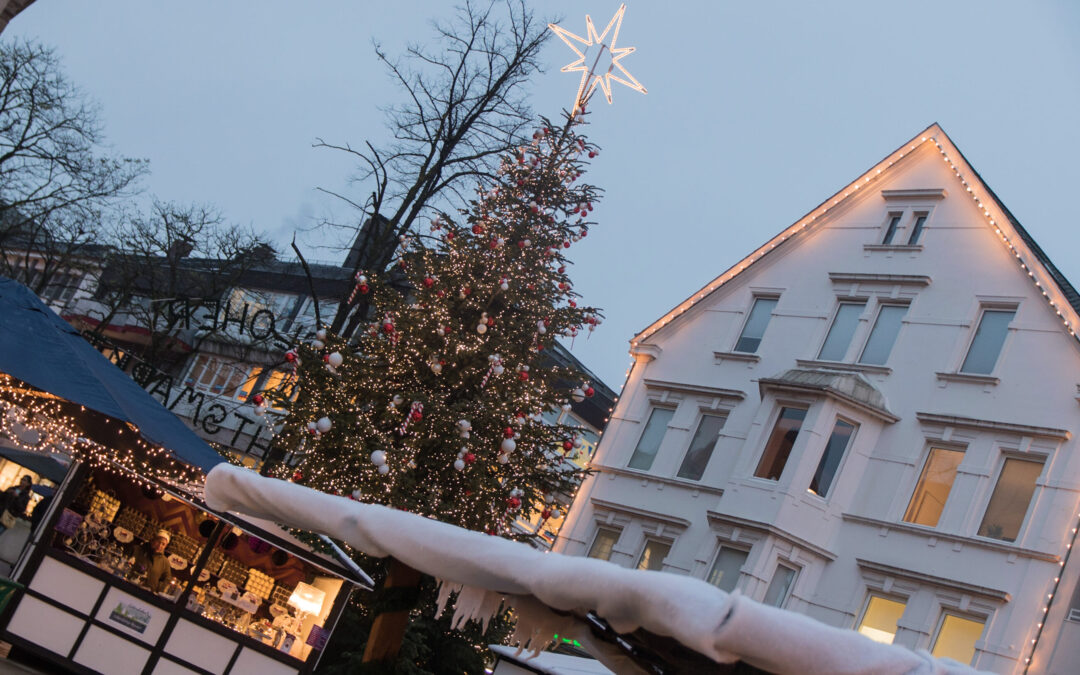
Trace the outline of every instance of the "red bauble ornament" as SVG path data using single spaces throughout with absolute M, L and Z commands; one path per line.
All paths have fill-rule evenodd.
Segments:
M 482 225 L 478 223 L 477 223 L 472 226 L 472 231 L 473 233 L 478 235 L 483 233 L 484 229 Z
M 486 322 L 487 326 L 492 327 L 495 325 L 495 321 L 493 318 L 489 317 Z
M 297 352 L 290 350 L 285 353 L 285 358 L 287 362 L 291 363 L 295 363 L 297 360 Z
M 597 153 L 594 151 L 590 151 L 588 154 L 589 158 L 595 158 L 595 157 Z
M 462 293 L 467 296 L 471 294 L 471 288 L 466 286 L 462 289 Z
M 519 371 L 519 378 L 521 381 L 525 381 L 529 379 L 529 375 L 527 371 Z
M 577 307 L 577 305 L 576 301 L 572 300 L 570 300 L 568 304 L 569 304 L 570 307 L 575 308 Z
M 423 281 L 423 285 L 428 288 L 432 287 L 434 284 L 434 279 L 430 277 L 425 277 Z
M 264 397 L 260 394 L 256 394 L 252 396 L 252 401 L 255 405 L 260 406 L 264 403 Z
M 542 519 L 546 520 L 547 519 L 551 517 L 551 511 L 546 509 L 541 512 Z
M 298 470 L 297 469 L 292 476 L 292 480 L 295 482 L 300 482 L 303 478 L 303 474 Z
M 507 438 L 511 438 L 515 435 L 515 430 L 511 427 L 506 427 L 504 430 L 504 436 Z
M 366 294 L 368 293 L 370 289 L 368 285 L 366 284 L 360 284 L 358 288 L 359 292 L 362 294 Z
M 506 500 L 507 505 L 511 509 L 516 509 L 520 508 L 521 504 L 520 498 L 516 497 L 511 497 Z
M 519 187 L 524 186 L 525 182 L 523 179 L 519 179 L 517 182 L 517 184 Z
M 524 240 L 521 240 L 517 242 L 517 247 L 518 245 L 519 249 L 523 249 L 525 246 Z
M 583 228 L 580 233 L 580 237 L 582 237 L 583 238 L 587 236 L 588 232 L 588 230 L 584 228 Z
M 560 266 L 558 269 L 558 273 L 562 274 L 563 272 L 564 274 L 566 269 L 565 266 Z
M 585 388 L 584 392 L 586 397 L 592 397 L 595 393 L 595 392 L 594 388 L 590 386 L 590 387 Z
M 445 292 L 443 289 L 439 289 L 436 293 L 437 297 L 441 298 L 445 296 Z
M 474 453 L 468 452 L 470 453 L 465 453 L 462 457 L 462 459 L 467 465 L 475 462 L 476 457 Z M 466 495 L 471 494 L 471 492 L 467 492 Z
M 418 421 L 422 420 L 423 416 L 422 412 L 419 410 L 413 410 L 410 415 L 413 421 Z
M 386 333 L 393 333 L 395 329 L 393 323 L 389 322 L 385 322 L 382 327 L 383 331 Z
M 568 440 L 565 440 L 562 445 L 564 449 L 564 450 L 568 451 L 572 449 L 573 445 L 572 441 Z

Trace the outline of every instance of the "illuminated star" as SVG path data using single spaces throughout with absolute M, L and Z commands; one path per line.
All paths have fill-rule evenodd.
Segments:
M 574 112 L 583 106 L 597 86 L 601 87 L 609 104 L 612 103 L 611 82 L 614 81 L 644 94 L 646 90 L 626 69 L 620 62 L 622 58 L 637 51 L 635 47 L 617 47 L 616 43 L 626 7 L 624 3 L 616 12 L 603 32 L 598 35 L 590 15 L 586 16 L 587 36 L 583 38 L 555 24 L 549 24 L 549 28 L 572 49 L 578 58 L 569 64 L 561 68 L 561 72 L 581 72 L 582 76 L 575 99 Z M 585 65 L 586 53 L 574 43 L 579 43 L 583 48 L 600 47 L 592 66 Z M 610 63 L 605 72 L 597 73 L 596 67 L 605 50 L 610 56 Z M 610 45 L 604 42 L 610 32 Z

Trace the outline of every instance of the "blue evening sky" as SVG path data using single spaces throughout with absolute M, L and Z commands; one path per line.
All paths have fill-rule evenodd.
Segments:
M 622 62 L 650 90 L 647 95 L 616 87 L 614 106 L 595 105 L 589 136 L 604 149 L 585 178 L 607 190 L 589 237 L 571 249 L 575 286 L 586 302 L 604 308 L 607 319 L 590 339 L 577 338 L 572 351 L 616 390 L 623 383 L 630 337 L 928 125 L 936 120 L 1069 278 L 1080 283 L 1080 231 L 1075 197 L 1080 187 L 1080 3 L 1043 1 L 739 2 L 701 0 L 694 2 L 629 2 L 619 42 L 639 48 Z M 58 48 L 70 77 L 99 102 L 113 149 L 152 162 L 148 190 L 165 199 L 214 203 L 234 222 L 253 225 L 285 249 L 293 231 L 339 208 L 314 188 L 344 189 L 354 167 L 345 155 L 310 147 L 317 136 L 335 142 L 387 141 L 381 106 L 400 96 L 373 57 L 373 38 L 391 52 L 431 36 L 428 19 L 450 15 L 452 3 L 427 0 L 384 2 L 190 1 L 182 2 L 39 0 L 11 22 L 1 39 L 35 37 Z M 577 76 L 558 73 L 572 54 L 554 35 L 542 56 L 548 70 L 532 87 L 534 111 L 554 117 L 572 98 Z M 562 15 L 564 27 L 583 35 L 586 12 L 602 27 L 618 7 L 618 1 L 533 2 L 539 16 Z M 333 251 L 309 249 L 313 258 L 341 260 Z

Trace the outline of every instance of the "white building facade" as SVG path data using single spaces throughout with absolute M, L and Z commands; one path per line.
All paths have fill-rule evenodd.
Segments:
M 1071 656 L 1044 657 L 1064 630 L 1040 630 L 1050 596 L 1071 583 L 1060 572 L 1077 523 L 1080 480 L 1078 385 L 1080 381 L 1079 296 L 987 187 L 938 125 L 933 125 L 640 333 L 630 343 L 635 362 L 591 466 L 599 471 L 582 486 L 555 548 L 566 553 L 605 558 L 620 564 L 697 576 L 721 587 L 883 640 L 952 657 L 993 672 L 1080 672 Z M 1056 624 L 1066 623 L 1069 603 L 1062 598 Z

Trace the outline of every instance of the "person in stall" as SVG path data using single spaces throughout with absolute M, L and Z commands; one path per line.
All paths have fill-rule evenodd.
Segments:
M 134 553 L 135 565 L 146 571 L 145 585 L 154 593 L 161 592 L 167 588 L 172 578 L 172 571 L 164 552 L 171 540 L 171 535 L 168 530 L 161 529 L 157 532 L 149 542 L 136 548 Z
M 27 519 L 26 510 L 28 506 L 33 486 L 33 481 L 30 475 L 23 475 L 18 484 L 5 490 L 0 501 L 3 507 L 0 520 L 0 533 L 14 525 L 16 518 Z

